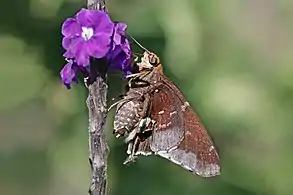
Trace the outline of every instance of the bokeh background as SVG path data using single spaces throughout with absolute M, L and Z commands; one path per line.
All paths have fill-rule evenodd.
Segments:
M 108 176 L 111 195 L 221 195 L 293 195 L 293 58 L 293 0 L 225 0 L 217 1 L 195 0 L 108 0 L 108 8 L 113 19 L 128 22 L 129 33 L 137 39 L 146 47 L 160 55 L 164 64 L 165 72 L 181 89 L 200 117 L 212 136 L 221 156 L 222 174 L 219 178 L 202 179 L 167 161 L 158 157 L 141 157 L 137 163 L 128 166 L 121 165 L 126 156 L 126 147 L 122 140 L 114 139 L 112 133 L 113 111 L 108 116 L 108 140 L 111 152 L 109 158 Z M 87 112 L 85 101 L 87 92 L 82 84 L 74 85 L 72 90 L 67 90 L 60 81 L 59 72 L 65 63 L 62 54 L 60 27 L 65 18 L 72 16 L 82 7 L 86 5 L 86 0 L 21 0 L 15 1 L 1 0 L 0 5 L 0 178 L 0 195 L 76 195 L 87 194 L 90 180 L 90 172 L 88 162 L 88 151 Z M 117 73 L 109 73 L 109 99 L 122 93 L 124 84 Z

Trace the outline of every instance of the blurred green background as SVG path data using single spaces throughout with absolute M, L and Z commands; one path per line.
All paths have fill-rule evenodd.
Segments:
M 222 176 L 210 179 L 202 179 L 160 157 L 141 157 L 137 163 L 127 166 L 121 165 L 126 156 L 126 147 L 122 140 L 114 139 L 112 133 L 113 111 L 108 115 L 108 139 L 111 151 L 108 170 L 111 195 L 221 195 L 293 195 L 293 119 L 293 0 L 223 0 L 219 1 L 193 0 L 123 0 L 108 0 L 108 8 L 113 19 L 128 22 L 129 33 L 140 41 L 144 46 L 160 55 L 164 64 L 165 72 L 181 89 L 199 115 L 212 136 L 219 151 L 222 164 Z M 0 125 L 0 195 L 76 195 L 87 194 L 90 180 L 90 172 L 88 162 L 88 151 L 87 112 L 85 101 L 87 92 L 82 84 L 74 85 L 72 90 L 67 90 L 60 81 L 59 72 L 65 63 L 62 54 L 60 27 L 66 17 L 73 16 L 81 7 L 86 5 L 86 0 L 21 0 L 15 1 L 1 0 L 0 5 Z M 109 78 L 109 99 L 123 93 L 123 84 L 118 73 L 110 73 Z

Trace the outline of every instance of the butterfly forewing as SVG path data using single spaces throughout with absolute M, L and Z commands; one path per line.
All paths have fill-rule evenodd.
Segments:
M 165 85 L 159 85 L 154 91 L 151 97 L 150 117 L 154 122 L 153 133 L 152 137 L 151 148 L 153 152 L 163 151 L 167 151 L 179 145 L 180 142 L 184 135 L 184 124 L 183 113 L 178 111 L 178 105 L 180 105 L 180 101 L 174 93 L 170 93 L 170 89 Z
M 182 112 L 184 113 L 185 125 L 184 123 L 185 134 L 184 138 L 180 144 L 177 150 L 182 150 L 196 155 L 195 156 L 196 162 L 187 161 L 186 168 L 188 168 L 192 171 L 199 175 L 206 177 L 214 176 L 220 174 L 220 166 L 219 157 L 210 137 L 207 132 L 203 125 L 200 123 L 199 119 L 196 115 L 191 109 L 190 107 L 187 107 L 185 111 Z
M 151 109 L 154 114 L 150 116 L 154 119 L 154 117 L 159 127 L 163 124 L 170 123 L 170 125 L 165 128 L 161 128 L 155 127 L 153 134 L 154 139 L 151 145 L 152 150 L 156 150 L 157 154 L 199 175 L 205 177 L 209 177 L 217 175 L 220 173 L 220 164 L 218 155 L 210 137 L 204 127 L 200 122 L 198 116 L 193 111 L 183 95 L 174 83 L 164 76 L 163 83 L 153 95 L 153 104 Z M 158 115 L 158 108 L 167 112 L 168 113 L 162 116 Z M 180 142 L 177 146 L 174 140 L 174 128 L 177 135 L 178 135 L 175 140 Z M 171 113 L 177 113 L 173 117 L 169 117 Z M 174 143 L 176 146 L 171 147 Z M 172 144 L 165 144 L 167 143 L 172 143 Z M 167 145 L 168 147 L 163 147 Z

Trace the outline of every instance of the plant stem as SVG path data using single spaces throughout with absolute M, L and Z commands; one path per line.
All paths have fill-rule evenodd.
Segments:
M 89 195 L 106 195 L 107 179 L 107 161 L 109 153 L 109 149 L 106 141 L 105 128 L 107 113 L 107 106 L 106 102 L 107 96 L 107 89 L 108 87 L 106 82 L 107 78 L 106 71 L 107 73 L 107 65 L 105 60 L 100 59 L 91 62 L 90 67 L 90 75 L 86 82 L 88 86 L 88 97 L 86 101 L 87 106 L 89 111 L 89 159 L 92 172 L 92 176 L 91 183 L 89 189 Z M 87 5 L 88 9 L 102 10 L 107 12 L 105 0 L 87 0 Z

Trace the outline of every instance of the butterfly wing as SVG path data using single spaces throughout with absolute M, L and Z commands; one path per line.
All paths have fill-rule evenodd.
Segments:
M 153 134 L 153 138 L 151 145 L 151 149 L 157 152 L 157 154 L 193 172 L 202 177 L 209 177 L 221 174 L 220 173 L 220 162 L 218 154 L 207 131 L 200 122 L 198 116 L 193 111 L 181 92 L 172 81 L 165 77 L 163 80 L 163 84 L 153 96 L 153 104 L 151 110 L 154 114 L 150 117 L 155 120 L 159 125 L 171 123 L 173 125 L 167 126 L 164 128 L 155 128 Z M 159 109 L 167 110 L 169 115 L 165 115 L 165 117 L 158 117 L 157 114 Z M 175 113 L 177 114 L 170 118 L 170 113 Z M 167 147 L 163 147 L 172 145 L 175 144 L 174 148 Z M 179 139 L 181 143 L 178 143 Z M 165 144 L 167 143 L 173 143 L 171 144 Z
M 183 113 L 178 111 L 177 107 L 180 103 L 180 100 L 176 97 L 174 93 L 172 93 L 168 87 L 164 85 L 159 85 L 154 91 L 151 95 L 150 117 L 155 123 L 153 129 L 152 140 L 150 146 L 153 152 L 167 151 L 179 145 L 184 135 L 184 124 Z

